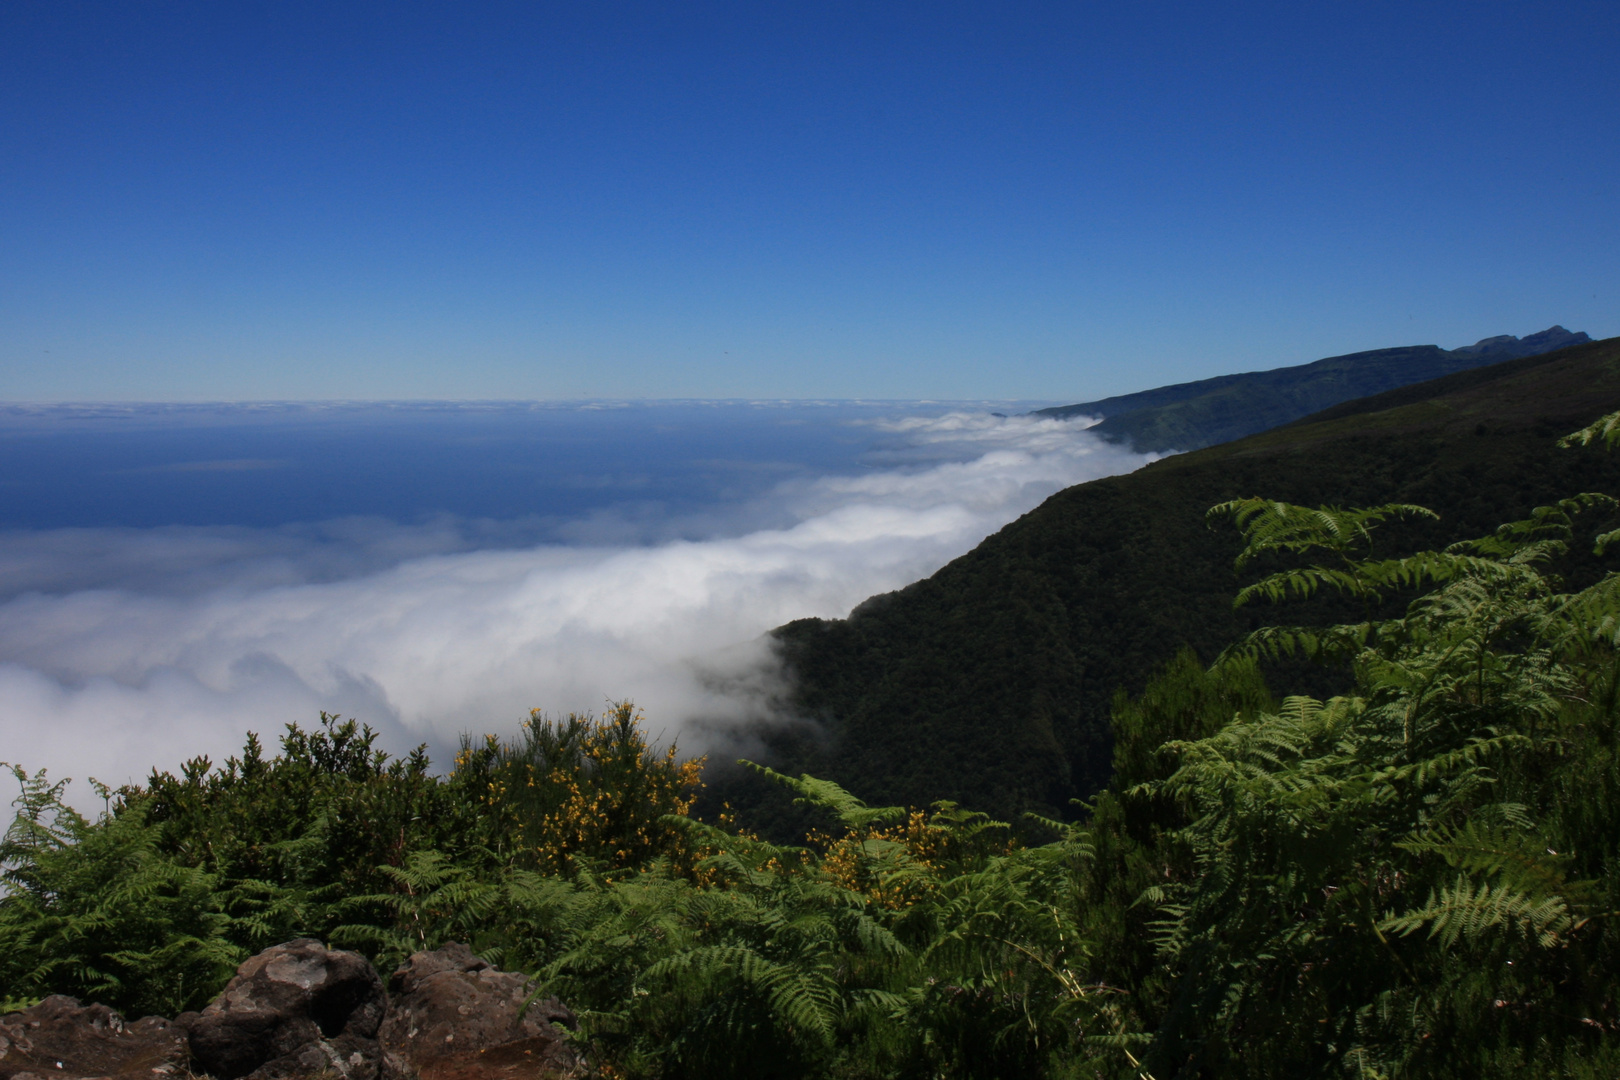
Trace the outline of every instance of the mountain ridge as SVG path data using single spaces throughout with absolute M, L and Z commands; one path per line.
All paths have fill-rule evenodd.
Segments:
M 1452 351 L 1429 345 L 1393 347 L 1324 358 L 1308 363 L 1171 385 L 1094 401 L 1039 410 L 1029 415 L 1065 419 L 1102 417 L 1090 430 L 1112 442 L 1125 443 L 1138 452 L 1190 451 L 1215 445 L 1289 423 L 1338 404 L 1479 367 L 1547 353 L 1591 341 L 1587 334 L 1555 326 L 1522 338 L 1501 334 Z
M 1384 544 L 1433 547 L 1489 532 L 1503 520 L 1580 491 L 1620 491 L 1620 456 L 1558 449 L 1559 437 L 1620 406 L 1620 337 L 1454 374 L 1432 383 L 1397 389 L 1381 408 L 1334 407 L 1305 421 L 1065 489 L 928 578 L 859 604 L 846 619 L 798 619 L 771 632 L 794 683 L 788 709 L 798 720 L 753 731 L 760 756 L 780 769 L 833 779 L 872 803 L 924 805 L 945 798 L 1010 819 L 1027 809 L 1051 815 L 1103 788 L 1111 774 L 1110 707 L 1116 691 L 1138 692 L 1152 673 L 1188 645 L 1206 660 L 1247 631 L 1276 621 L 1364 618 L 1320 596 L 1295 610 L 1235 609 L 1237 532 L 1208 528 L 1204 511 L 1218 502 L 1255 495 L 1311 505 L 1371 505 L 1396 500 L 1430 506 L 1442 515 L 1439 522 L 1412 522 L 1384 530 Z M 730 802 L 755 827 L 786 834 L 801 823 L 795 808 L 746 775 L 715 769 L 710 799 Z M 1573 552 L 1564 571 L 1575 580 L 1597 573 L 1598 563 L 1585 549 Z M 1317 671 L 1289 670 L 1287 685 L 1336 693 Z

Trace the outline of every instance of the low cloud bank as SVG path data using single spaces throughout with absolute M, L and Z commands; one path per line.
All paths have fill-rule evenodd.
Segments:
M 122 784 L 200 753 L 222 761 L 252 729 L 271 740 L 289 720 L 309 724 L 322 709 L 370 722 L 395 752 L 425 740 L 440 761 L 462 732 L 510 732 L 532 706 L 554 711 L 599 710 L 607 699 L 632 698 L 647 710 L 653 729 L 702 750 L 699 722 L 739 721 L 764 716 L 783 686 L 763 633 L 795 617 L 839 617 L 866 597 L 922 578 L 1065 485 L 1133 469 L 1148 461 L 1061 421 L 951 414 L 882 424 L 877 470 L 785 484 L 736 520 L 778 523 L 708 539 L 635 546 L 534 546 L 491 550 L 497 525 L 448 522 L 407 528 L 365 519 L 278 530 L 218 529 L 74 530 L 0 536 L 0 759 L 69 776 Z

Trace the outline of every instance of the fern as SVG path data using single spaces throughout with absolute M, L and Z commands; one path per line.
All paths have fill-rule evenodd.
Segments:
M 1346 510 L 1326 507 L 1312 509 L 1260 498 L 1246 498 L 1218 504 L 1206 512 L 1209 519 L 1230 518 L 1244 534 L 1247 544 L 1236 563 L 1240 569 L 1259 556 L 1273 552 L 1300 554 L 1321 550 L 1347 555 L 1372 547 L 1374 529 L 1387 520 L 1413 517 L 1437 519 L 1438 515 L 1424 507 L 1402 504 L 1389 504 L 1375 508 Z
M 1267 1030 L 1277 1046 L 1334 1047 L 1340 1066 L 1365 1075 L 1388 1075 L 1429 1054 L 1424 1041 L 1439 1022 L 1466 1024 L 1467 1002 L 1489 985 L 1454 971 L 1503 970 L 1515 978 L 1530 977 L 1562 946 L 1590 933 L 1597 895 L 1569 878 L 1569 843 L 1537 825 L 1527 798 L 1546 787 L 1538 769 L 1561 769 L 1572 716 L 1585 715 L 1594 669 L 1605 686 L 1620 686 L 1614 650 L 1620 631 L 1620 587 L 1612 576 L 1576 594 L 1564 594 L 1545 569 L 1568 549 L 1576 514 L 1615 505 L 1605 496 L 1583 495 L 1532 512 L 1483 538 L 1412 556 L 1370 559 L 1373 526 L 1396 516 L 1419 516 L 1408 506 L 1349 512 L 1244 500 L 1211 511 L 1235 519 L 1249 541 L 1239 567 L 1263 555 L 1332 556 L 1336 563 L 1273 572 L 1238 597 L 1282 600 L 1330 588 L 1374 606 L 1398 591 L 1419 590 L 1401 616 L 1336 627 L 1264 628 L 1222 654 L 1221 664 L 1256 655 L 1348 661 L 1356 693 L 1324 702 L 1296 696 L 1272 711 L 1240 716 L 1213 735 L 1167 743 L 1178 768 L 1125 793 L 1186 808 L 1187 818 L 1171 839 L 1193 858 L 1192 875 L 1153 883 L 1138 893 L 1163 962 L 1178 972 L 1179 987 L 1146 1060 L 1164 1064 L 1189 1044 L 1248 1063 L 1239 1073 L 1289 1073 L 1272 1063 L 1299 1057 L 1229 1040 L 1243 1030 Z M 1608 707 L 1620 722 L 1620 694 L 1604 691 Z M 1566 803 L 1543 803 L 1546 812 L 1559 817 Z M 1387 1010 L 1398 997 L 1406 1013 Z
M 1473 876 L 1496 877 L 1512 888 L 1534 895 L 1555 895 L 1563 893 L 1567 887 L 1564 870 L 1569 857 L 1556 855 L 1532 829 L 1528 820 L 1512 813 L 1501 814 L 1493 821 L 1487 811 L 1500 809 L 1488 806 L 1460 825 L 1442 825 L 1425 828 L 1412 838 L 1397 843 L 1396 847 L 1419 854 L 1439 854 L 1449 866 Z
M 1428 926 L 1429 934 L 1448 948 L 1465 938 L 1476 938 L 1506 929 L 1518 930 L 1545 949 L 1560 944 L 1562 937 L 1579 923 L 1562 897 L 1555 895 L 1535 896 L 1507 886 L 1478 882 L 1463 873 L 1449 886 L 1431 894 L 1423 908 L 1383 920 L 1379 929 L 1408 935 Z
M 743 765 L 798 793 L 797 803 L 830 811 L 844 827 L 858 829 L 903 818 L 907 812 L 905 806 L 870 807 L 831 781 L 805 776 L 794 778 L 778 773 L 768 767 L 744 760 Z
M 1597 441 L 1611 449 L 1620 444 L 1620 411 L 1604 415 L 1589 425 L 1562 438 L 1558 444 L 1565 447 L 1585 446 Z

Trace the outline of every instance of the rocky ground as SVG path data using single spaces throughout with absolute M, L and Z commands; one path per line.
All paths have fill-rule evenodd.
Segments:
M 32 1008 L 0 1017 L 0 1080 L 69 1080 L 95 1078 L 152 1080 L 203 1073 L 218 1080 L 288 1080 L 320 1077 L 329 1080 L 507 1080 L 577 1074 L 580 1062 L 557 1023 L 572 1023 L 572 1014 L 553 998 L 528 1002 L 534 987 L 524 975 L 495 970 L 460 943 L 413 955 L 385 982 L 360 954 L 328 949 L 313 939 L 300 939 L 270 948 L 245 962 L 221 994 L 202 1011 L 169 1019 L 149 1017 L 131 1023 L 105 1006 L 54 995 Z

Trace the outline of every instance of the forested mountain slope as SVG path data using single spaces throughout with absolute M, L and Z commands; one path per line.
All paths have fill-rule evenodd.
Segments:
M 1555 326 L 1522 339 L 1508 335 L 1485 339 L 1473 346 L 1448 351 L 1432 345 L 1380 349 L 1326 358 L 1309 364 L 1225 376 L 1164 387 L 1102 400 L 1041 410 L 1036 415 L 1059 417 L 1103 417 L 1093 430 L 1112 441 L 1127 442 L 1140 452 L 1189 451 L 1211 446 L 1276 427 L 1337 404 L 1486 365 L 1542 354 L 1590 340 L 1586 335 Z
M 1109 702 L 1120 687 L 1135 691 L 1185 644 L 1207 659 L 1242 633 L 1279 617 L 1262 605 L 1235 610 L 1237 533 L 1206 526 L 1205 511 L 1216 502 L 1254 495 L 1300 503 L 1348 506 L 1403 501 L 1434 508 L 1442 520 L 1387 530 L 1390 545 L 1436 545 L 1481 533 L 1540 504 L 1586 489 L 1620 493 L 1620 455 L 1579 454 L 1556 447 L 1557 438 L 1620 406 L 1619 337 L 1471 371 L 1228 444 L 1166 459 L 1133 473 L 1067 488 L 923 582 L 866 601 L 843 620 L 800 619 L 774 632 L 797 680 L 793 706 L 806 723 L 767 735 L 768 756 L 780 767 L 831 778 L 872 802 L 923 805 L 943 797 L 1005 816 L 1027 808 L 1054 810 L 1101 787 L 1109 777 Z M 785 825 L 786 806 L 743 776 L 715 775 L 712 789 L 764 826 Z M 1598 572 L 1591 555 L 1577 555 L 1566 571 L 1583 580 Z M 1323 610 L 1289 612 L 1290 623 L 1330 612 Z

